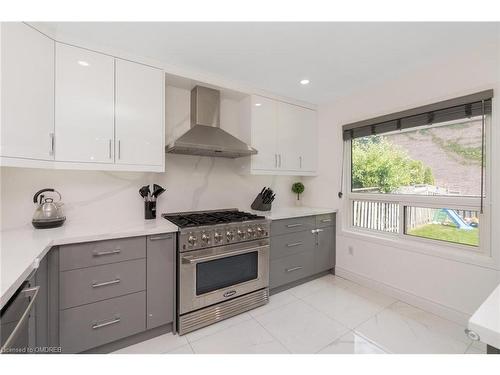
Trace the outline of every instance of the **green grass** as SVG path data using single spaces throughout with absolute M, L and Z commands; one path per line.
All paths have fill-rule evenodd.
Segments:
M 445 241 L 474 246 L 479 246 L 479 231 L 476 227 L 471 230 L 462 230 L 455 227 L 436 224 L 427 224 L 408 231 L 408 234 L 420 237 Z

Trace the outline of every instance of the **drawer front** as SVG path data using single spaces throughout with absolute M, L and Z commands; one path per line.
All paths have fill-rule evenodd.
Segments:
M 146 237 L 133 237 L 131 238 L 126 238 L 102 241 L 74 244 L 60 246 L 60 270 L 62 271 L 93 266 L 118 262 L 128 260 L 143 258 L 146 256 Z
M 110 298 L 141 291 L 146 289 L 146 259 L 135 260 L 93 267 L 60 272 L 60 308 L 64 309 L 103 300 Z
M 314 272 L 314 255 L 310 252 L 305 252 L 278 259 L 272 260 L 270 263 L 270 287 L 271 289 L 300 279 L 312 275 Z
M 272 260 L 281 258 L 303 252 L 308 251 L 312 254 L 314 250 L 315 242 L 315 236 L 310 230 L 298 232 L 271 237 L 270 254 L 270 259 Z
M 83 351 L 144 331 L 146 319 L 145 315 L 146 291 L 132 294 L 103 301 L 70 309 L 64 310 L 60 312 L 60 344 L 64 353 L 77 353 Z
M 271 226 L 271 236 L 279 235 L 284 234 L 314 229 L 315 225 L 315 216 L 308 216 L 306 217 L 301 217 L 289 219 L 278 220 L 272 221 Z
M 317 228 L 321 228 L 333 226 L 335 225 L 335 213 L 331 213 L 329 214 L 317 215 L 316 218 L 316 226 Z

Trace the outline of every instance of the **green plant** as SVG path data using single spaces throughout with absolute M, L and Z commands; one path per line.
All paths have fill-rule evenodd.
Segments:
M 293 193 L 297 194 L 297 200 L 301 199 L 300 198 L 300 194 L 302 194 L 303 193 L 305 189 L 304 185 L 300 182 L 297 182 L 292 185 L 292 189 L 291 189 Z
M 375 188 L 385 193 L 389 193 L 394 191 L 403 186 L 409 186 L 417 184 L 427 184 L 431 185 L 435 182 L 431 170 L 420 161 L 411 159 L 406 151 L 390 142 L 385 138 L 377 136 L 371 136 L 353 140 L 352 149 L 352 186 L 354 189 L 369 188 Z

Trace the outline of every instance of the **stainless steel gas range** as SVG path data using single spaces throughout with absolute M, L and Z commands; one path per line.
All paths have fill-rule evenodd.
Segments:
M 181 335 L 268 303 L 269 297 L 269 243 L 270 221 L 263 217 L 233 209 L 229 210 L 190 212 L 161 215 L 180 228 L 177 240 L 177 329 Z

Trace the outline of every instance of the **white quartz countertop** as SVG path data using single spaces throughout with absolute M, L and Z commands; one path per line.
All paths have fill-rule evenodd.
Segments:
M 29 224 L 21 228 L 1 231 L 0 268 L 0 287 L 1 291 L 0 308 L 4 305 L 33 270 L 37 268 L 39 262 L 52 246 L 75 243 L 147 235 L 176 232 L 179 228 L 167 220 L 160 217 L 155 220 L 141 220 L 117 222 L 112 220 L 105 222 L 72 222 L 69 218 L 62 227 L 51 229 L 35 229 Z
M 500 285 L 499 285 L 473 315 L 469 321 L 469 328 L 478 334 L 481 341 L 496 348 L 500 348 Z
M 337 209 L 329 208 L 323 208 L 311 207 L 300 206 L 296 207 L 285 207 L 275 208 L 268 212 L 265 212 L 252 210 L 253 213 L 260 215 L 262 215 L 271 220 L 277 220 L 290 218 L 310 216 L 323 214 L 334 213 L 338 211 Z

